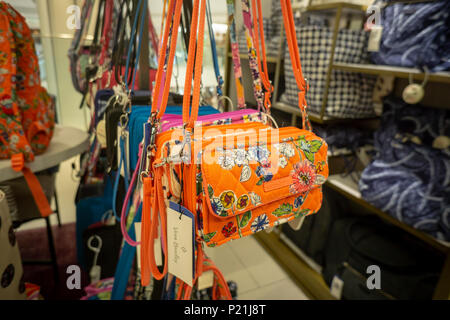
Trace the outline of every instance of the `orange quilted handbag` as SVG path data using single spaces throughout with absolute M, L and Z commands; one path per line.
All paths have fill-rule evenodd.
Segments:
M 31 171 L 23 165 L 25 161 L 30 162 L 34 160 L 34 156 L 43 153 L 47 148 L 53 135 L 54 125 L 54 105 L 53 101 L 44 88 L 40 86 L 39 66 L 31 31 L 27 25 L 24 17 L 8 4 L 0 1 L 0 106 L 1 110 L 0 119 L 0 159 L 12 159 L 13 170 L 22 171 L 28 184 L 42 216 L 48 216 L 52 211 L 37 179 Z
M 202 241 L 211 247 L 222 245 L 231 240 L 241 238 L 294 219 L 316 213 L 320 209 L 322 201 L 322 185 L 328 178 L 327 143 L 312 132 L 306 114 L 306 83 L 302 76 L 291 7 L 289 0 L 282 1 L 283 15 L 291 58 L 294 62 L 295 75 L 299 88 L 299 105 L 303 115 L 304 129 L 289 127 L 275 129 L 262 122 L 201 127 L 196 124 L 200 95 L 203 51 L 203 41 L 206 0 L 195 0 L 192 18 L 190 42 L 185 85 L 185 99 L 183 105 L 183 129 L 164 132 L 156 136 L 155 148 L 151 156 L 152 179 L 144 180 L 144 200 L 143 223 L 146 218 L 151 225 L 149 235 L 143 230 L 142 273 L 147 267 L 156 279 L 161 279 L 167 271 L 167 253 L 163 272 L 159 271 L 155 263 L 153 241 L 157 236 L 160 223 L 164 244 L 166 236 L 166 208 L 168 199 L 173 200 L 173 194 L 178 193 L 181 204 L 196 215 L 196 253 L 202 255 Z M 192 105 L 192 110 L 189 115 L 190 102 L 188 97 L 191 90 L 192 74 L 194 78 Z M 181 182 L 181 191 L 176 189 L 172 183 L 174 175 Z M 152 211 L 151 217 L 144 213 Z M 203 270 L 197 261 L 198 270 Z

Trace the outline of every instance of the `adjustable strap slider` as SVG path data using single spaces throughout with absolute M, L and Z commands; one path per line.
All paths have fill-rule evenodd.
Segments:
M 25 161 L 23 153 L 18 153 L 11 156 L 11 161 L 12 169 L 17 172 L 21 172 L 24 167 Z

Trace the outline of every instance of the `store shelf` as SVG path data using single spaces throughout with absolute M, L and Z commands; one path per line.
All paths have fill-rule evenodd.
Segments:
M 266 61 L 269 63 L 276 63 L 278 62 L 278 58 L 277 57 L 267 56 L 266 57 Z M 249 60 L 248 59 L 248 55 L 243 53 L 240 53 L 239 55 L 241 59 Z M 230 51 L 228 54 L 229 59 L 230 58 L 232 58 L 232 54 Z
M 273 108 L 292 114 L 299 116 L 301 116 L 301 112 L 299 108 L 297 106 L 293 106 L 282 102 L 277 102 L 272 105 Z M 308 113 L 308 114 L 310 121 L 317 123 L 322 123 L 320 124 L 331 122 L 333 121 L 333 119 L 326 117 L 320 120 L 320 116 L 316 114 L 310 113 Z
M 367 10 L 367 6 L 363 6 L 361 5 L 344 2 L 334 2 L 336 3 L 331 3 L 315 5 L 311 5 L 306 7 L 302 6 L 299 4 L 293 4 L 292 7 L 293 10 L 316 11 L 332 10 L 340 8 L 340 7 L 344 9 L 349 9 L 359 11 L 363 11 L 365 12 Z
M 331 295 L 330 290 L 323 278 L 322 275 L 312 268 L 281 240 L 279 236 L 274 232 L 270 233 L 260 232 L 254 235 L 256 239 L 266 250 L 283 268 L 307 295 L 310 299 L 329 300 L 334 300 L 335 298 Z
M 407 68 L 381 65 L 363 64 L 334 63 L 332 67 L 333 69 L 358 73 L 362 73 L 374 75 L 389 75 L 394 76 L 398 78 L 409 78 L 410 74 L 412 75 L 414 80 L 423 80 L 426 74 L 417 69 L 411 68 Z M 432 73 L 428 74 L 428 80 L 432 82 L 450 83 L 450 72 L 441 72 L 439 73 Z
M 353 180 L 350 176 L 343 177 L 339 174 L 334 175 L 329 175 L 326 185 L 332 188 L 351 200 L 361 205 L 367 209 L 372 213 L 377 215 L 384 220 L 404 230 L 434 247 L 440 251 L 446 253 L 450 252 L 450 243 L 437 240 L 429 235 L 414 228 L 398 220 L 367 202 L 362 197 L 357 184 Z
M 326 116 L 325 115 L 322 119 L 319 114 L 308 112 L 308 115 L 311 122 L 322 124 L 344 123 L 346 122 L 358 120 L 359 121 L 370 121 L 378 118 L 356 119 L 349 119 L 333 118 Z M 296 106 L 290 105 L 283 102 L 275 102 L 272 106 L 273 108 L 292 114 L 296 115 L 301 117 L 301 113 L 300 109 Z

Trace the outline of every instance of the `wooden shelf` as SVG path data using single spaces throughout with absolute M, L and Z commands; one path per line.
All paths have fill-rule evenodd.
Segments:
M 310 121 L 315 123 L 324 124 L 343 123 L 351 121 L 356 121 L 354 120 L 360 121 L 373 120 L 377 118 L 358 119 L 342 118 L 344 119 L 338 118 L 333 118 L 326 116 L 325 115 L 322 119 L 319 114 L 311 113 L 313 112 L 308 112 L 308 114 Z M 300 109 L 296 106 L 290 105 L 286 103 L 282 102 L 275 102 L 272 106 L 273 108 L 292 114 L 296 115 L 301 117 L 301 113 Z
M 295 12 L 295 10 L 314 11 L 334 10 L 339 8 L 355 10 L 360 11 L 364 11 L 364 13 L 367 9 L 367 6 L 366 6 L 355 4 L 344 2 L 334 2 L 336 3 L 331 3 L 315 5 L 311 5 L 306 7 L 302 6 L 299 5 L 301 4 L 294 4 L 293 3 L 292 8 Z
M 296 115 L 301 117 L 301 112 L 299 108 L 295 106 L 290 105 L 283 102 L 277 102 L 272 105 L 273 108 L 292 114 Z M 310 121 L 323 124 L 324 123 L 328 123 L 329 121 L 333 121 L 331 118 L 325 117 L 322 120 L 319 115 L 311 113 L 308 113 L 308 114 Z
M 411 68 L 407 68 L 381 65 L 363 64 L 334 63 L 332 67 L 333 69 L 358 73 L 362 73 L 374 75 L 389 75 L 394 76 L 398 78 L 404 78 L 408 79 L 411 74 L 414 80 L 423 80 L 426 74 L 417 69 Z M 428 74 L 429 81 L 433 82 L 450 83 L 450 72 L 441 72 L 439 73 L 432 73 Z
M 354 153 L 353 151 L 347 148 L 339 148 L 332 151 L 329 148 L 328 153 L 328 158 L 334 157 L 345 156 L 353 155 Z M 375 149 L 374 148 L 373 145 L 370 145 L 368 144 L 361 147 L 359 148 L 366 151 Z
M 270 63 L 278 63 L 278 59 L 279 60 L 277 57 L 267 56 L 266 59 L 267 62 Z M 245 59 L 248 60 L 248 55 L 243 53 L 240 53 L 239 55 L 241 59 Z M 232 58 L 232 54 L 230 51 L 228 54 L 229 59 L 230 58 Z
M 334 175 L 329 175 L 326 185 L 337 191 L 347 198 L 361 205 L 367 209 L 372 213 L 377 215 L 388 222 L 404 230 L 427 243 L 442 252 L 446 253 L 450 252 L 450 243 L 437 240 L 429 235 L 410 226 L 396 219 L 387 213 L 382 211 L 369 203 L 362 198 L 358 185 L 354 182 L 350 176 L 343 177 L 339 174 Z
M 331 295 L 330 290 L 323 278 L 322 275 L 312 268 L 303 260 L 290 248 L 283 242 L 275 232 L 267 233 L 263 231 L 254 235 L 256 239 L 265 249 L 281 266 L 305 293 L 310 299 L 327 300 L 335 300 L 335 298 Z

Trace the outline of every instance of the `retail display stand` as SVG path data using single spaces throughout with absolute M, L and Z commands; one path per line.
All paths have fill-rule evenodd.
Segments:
M 56 125 L 55 128 L 54 134 L 48 149 L 43 154 L 36 156 L 34 161 L 26 165 L 34 172 L 38 172 L 55 166 L 66 160 L 71 158 L 85 151 L 89 148 L 89 139 L 87 133 L 79 129 L 71 127 L 67 127 Z M 0 182 L 17 178 L 22 176 L 22 173 L 14 171 L 11 167 L 11 160 L 0 160 Z

